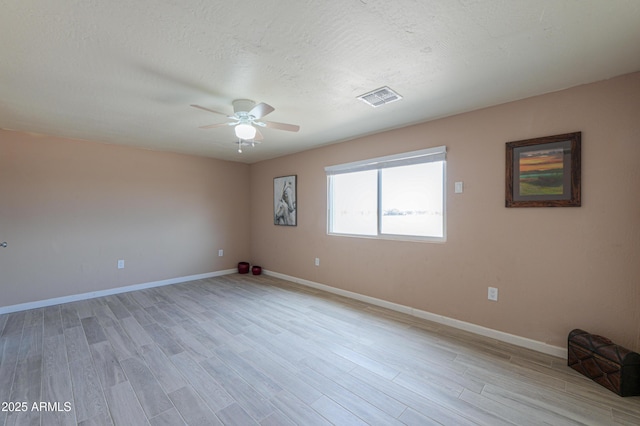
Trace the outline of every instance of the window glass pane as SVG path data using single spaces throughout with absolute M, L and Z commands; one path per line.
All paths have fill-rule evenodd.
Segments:
M 334 175 L 330 177 L 331 181 L 330 232 L 337 233 L 365 235 L 377 235 L 377 169 L 367 171 Z
M 443 161 L 434 162 L 407 166 L 382 169 L 381 204 L 382 215 L 381 220 L 381 233 L 386 234 L 434 237 L 444 237 L 443 194 Z

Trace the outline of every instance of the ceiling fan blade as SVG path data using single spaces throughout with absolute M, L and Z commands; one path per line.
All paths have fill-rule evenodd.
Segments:
M 201 129 L 209 129 L 228 126 L 238 123 L 217 123 L 219 124 L 215 124 L 203 126 L 198 127 Z
M 261 103 L 256 105 L 249 111 L 249 115 L 253 116 L 255 119 L 259 119 L 274 111 L 273 107 L 265 103 Z
M 256 134 L 253 139 L 255 141 L 259 141 L 263 140 L 263 136 L 261 132 L 257 129 L 256 130 Z
M 271 128 L 282 130 L 295 132 L 299 131 L 300 127 L 300 126 L 296 125 L 274 122 L 265 121 L 264 124 L 265 122 L 266 127 Z
M 206 108 L 198 105 L 192 104 L 189 106 L 196 108 L 209 112 L 217 114 L 227 116 L 225 117 L 229 117 L 227 114 L 217 111 Z

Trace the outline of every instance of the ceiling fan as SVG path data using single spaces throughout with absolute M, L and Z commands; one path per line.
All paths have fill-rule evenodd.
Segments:
M 242 146 L 253 145 L 258 141 L 263 139 L 262 135 L 255 126 L 271 128 L 288 131 L 297 132 L 301 128 L 297 125 L 267 121 L 259 121 L 266 115 L 274 111 L 273 107 L 265 103 L 255 104 L 255 101 L 244 99 L 233 100 L 234 115 L 230 115 L 197 105 L 191 104 L 192 107 L 213 113 L 226 116 L 230 121 L 228 122 L 209 125 L 199 127 L 202 129 L 208 129 L 227 126 L 234 126 L 234 130 L 238 140 L 239 152 L 242 152 Z

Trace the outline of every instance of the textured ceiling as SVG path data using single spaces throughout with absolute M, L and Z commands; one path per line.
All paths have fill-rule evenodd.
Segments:
M 640 0 L 339 0 L 307 1 L 117 0 L 0 0 L 0 128 L 200 155 L 251 163 L 359 136 L 557 90 L 640 70 Z M 232 127 L 201 130 L 200 126 L 224 121 L 224 117 L 189 107 L 194 103 L 231 114 L 233 99 L 246 98 L 272 105 L 276 110 L 265 119 L 301 125 L 298 133 L 263 128 L 264 143 L 237 154 Z M 374 109 L 355 97 L 387 84 L 405 99 Z

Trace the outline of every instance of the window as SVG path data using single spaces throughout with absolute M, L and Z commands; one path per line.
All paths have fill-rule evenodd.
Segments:
M 445 241 L 445 178 L 446 146 L 417 151 L 327 167 L 325 168 L 328 178 L 328 230 L 330 234 L 338 234 L 371 237 L 405 239 L 419 239 Z

